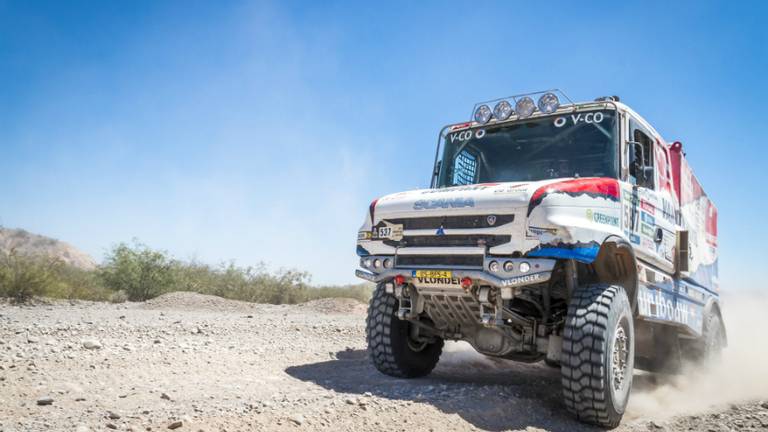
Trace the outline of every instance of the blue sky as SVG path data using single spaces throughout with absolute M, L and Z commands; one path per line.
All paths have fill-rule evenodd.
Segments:
M 310 271 L 316 283 L 354 282 L 354 239 L 369 202 L 381 194 L 428 185 L 438 130 L 445 124 L 467 119 L 475 101 L 558 86 L 578 101 L 615 93 L 649 120 L 669 141 L 682 140 L 698 177 L 720 210 L 721 278 L 725 288 L 762 284 L 767 151 L 764 136 L 768 32 L 763 24 L 768 8 L 761 2 L 523 2 L 362 4 L 313 2 L 0 2 L 0 223 L 66 240 L 98 258 L 113 244 L 135 238 L 179 256 L 213 263 L 232 259 L 243 265 L 264 261 L 275 267 L 296 267 Z

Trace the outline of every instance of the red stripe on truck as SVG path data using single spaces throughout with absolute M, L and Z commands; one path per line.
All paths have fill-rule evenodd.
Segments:
M 540 204 L 547 195 L 557 193 L 561 193 L 573 196 L 586 195 L 594 197 L 600 197 L 618 202 L 620 198 L 620 188 L 617 180 L 609 178 L 582 178 L 553 183 L 543 186 L 536 190 L 532 196 L 529 205 L 528 216 L 534 208 Z

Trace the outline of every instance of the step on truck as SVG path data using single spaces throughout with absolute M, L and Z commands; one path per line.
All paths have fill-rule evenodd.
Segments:
M 686 361 L 701 362 L 716 357 L 727 342 L 720 306 L 717 267 L 717 211 L 690 168 L 680 142 L 667 143 L 648 122 L 613 95 L 577 104 L 557 89 L 476 104 L 470 121 L 447 126 L 440 131 L 430 188 L 390 194 L 372 201 L 358 234 L 357 247 L 361 267 L 355 275 L 376 285 L 367 316 L 367 343 L 372 362 L 378 370 L 393 377 L 412 378 L 428 375 L 438 362 L 445 340 L 463 340 L 485 355 L 526 362 L 542 362 L 560 368 L 565 407 L 580 420 L 608 428 L 618 425 L 626 408 L 635 369 L 676 373 Z

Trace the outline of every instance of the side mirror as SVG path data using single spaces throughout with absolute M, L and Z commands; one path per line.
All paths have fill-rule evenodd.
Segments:
M 676 257 L 675 264 L 677 273 L 689 271 L 690 251 L 689 233 L 686 229 L 685 231 L 678 231 L 676 237 Z

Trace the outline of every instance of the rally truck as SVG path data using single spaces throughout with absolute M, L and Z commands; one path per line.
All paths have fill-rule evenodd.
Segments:
M 717 210 L 690 169 L 681 142 L 668 143 L 648 122 L 613 95 L 575 104 L 559 89 L 509 97 L 475 105 L 470 121 L 446 126 L 440 131 L 430 188 L 396 193 L 372 201 L 356 239 L 360 266 L 355 275 L 376 284 L 367 317 L 367 343 L 372 362 L 379 371 L 394 377 L 413 378 L 428 375 L 438 363 L 445 340 L 464 340 L 484 355 L 526 362 L 542 361 L 560 369 L 565 407 L 581 421 L 609 428 L 618 425 L 627 405 L 634 369 L 675 372 L 687 361 L 700 362 L 716 357 L 727 342 L 721 311 L 717 267 Z

